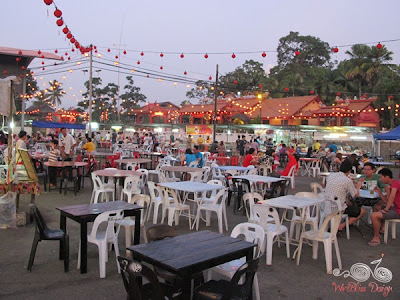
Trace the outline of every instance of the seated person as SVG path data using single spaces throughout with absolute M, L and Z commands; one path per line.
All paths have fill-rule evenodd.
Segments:
M 363 171 L 364 175 L 361 176 L 359 180 L 362 184 L 361 189 L 370 191 L 375 190 L 375 187 L 378 187 L 380 193 L 385 192 L 388 196 L 390 193 L 390 186 L 382 183 L 382 182 L 379 175 L 375 173 L 376 169 L 376 167 L 373 163 L 369 162 L 368 162 L 366 163 L 365 163 Z M 374 211 L 378 211 L 382 209 L 382 205 L 387 204 L 384 200 L 385 197 L 382 197 L 383 195 L 382 194 L 381 198 L 381 199 L 378 203 L 374 205 Z
M 211 146 L 210 149 L 210 153 L 218 153 L 218 148 L 219 146 L 217 141 L 214 141 Z
M 353 224 L 359 220 L 364 216 L 365 212 L 364 208 L 359 208 L 357 204 L 351 201 L 348 201 L 348 193 L 352 197 L 359 197 L 359 189 L 361 186 L 361 182 L 357 182 L 357 185 L 355 186 L 352 180 L 347 176 L 351 173 L 352 167 L 350 160 L 346 160 L 341 163 L 340 170 L 341 171 L 332 173 L 327 177 L 327 182 L 325 192 L 332 195 L 336 196 L 340 201 L 344 210 L 344 214 L 347 214 L 349 217 L 349 225 Z M 340 233 L 346 226 L 346 222 L 342 222 L 338 229 Z
M 379 211 L 371 213 L 371 219 L 374 231 L 374 235 L 372 239 L 368 244 L 370 246 L 378 246 L 380 243 L 380 238 L 379 234 L 382 233 L 381 229 L 383 228 L 384 222 L 381 221 L 392 219 L 400 219 L 400 181 L 393 179 L 393 175 L 391 170 L 387 168 L 384 168 L 378 172 L 381 182 L 384 184 L 390 185 L 391 190 L 389 195 L 388 193 L 385 198 L 386 202 L 386 206 Z M 375 191 L 379 193 L 379 189 L 380 188 L 376 187 Z
M 184 155 L 183 153 L 181 156 L 181 163 L 183 166 L 186 162 L 186 164 L 188 167 L 190 163 L 197 160 L 191 149 L 187 148 Z
M 367 154 L 363 154 L 362 156 L 362 160 L 361 161 L 364 165 L 369 162 L 370 162 L 370 161 Z
M 196 144 L 193 148 L 193 153 L 195 157 L 198 162 L 198 167 L 202 168 L 204 163 L 203 156 L 201 152 L 199 150 L 199 146 L 197 145 Z
M 293 167 L 291 166 L 296 166 L 296 170 L 297 169 L 299 168 L 298 163 L 298 162 L 294 156 L 287 151 L 288 158 L 288 162 L 284 170 L 279 172 L 281 176 L 288 176 L 291 168 Z
M 245 157 L 242 164 L 243 167 L 247 167 L 251 165 L 257 165 L 258 163 L 258 159 L 256 149 L 252 148 L 250 148 L 247 155 Z
M 95 151 L 95 147 L 94 143 L 93 143 L 91 138 L 88 137 L 87 139 L 87 143 L 84 144 L 82 148 L 83 149 L 84 149 L 88 152 L 86 153 L 91 153 Z
M 296 148 L 295 150 L 294 146 L 291 146 L 287 151 L 288 153 L 294 155 L 292 154 L 296 153 Z
M 226 154 L 226 149 L 223 141 L 221 141 L 218 147 L 218 152 L 220 156 L 225 156 Z
M 327 154 L 324 149 L 325 148 L 321 148 L 313 157 L 317 159 L 321 159 L 326 157 L 327 155 Z

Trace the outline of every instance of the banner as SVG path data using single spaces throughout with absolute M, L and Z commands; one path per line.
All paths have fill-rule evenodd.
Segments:
M 213 125 L 187 125 L 186 128 L 186 133 L 189 135 L 211 135 L 213 132 Z

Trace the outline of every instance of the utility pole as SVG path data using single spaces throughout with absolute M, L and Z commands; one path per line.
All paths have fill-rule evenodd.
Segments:
M 218 63 L 216 66 L 216 77 L 214 91 L 214 110 L 213 135 L 213 142 L 217 141 L 216 140 L 216 135 L 217 117 L 217 107 L 218 89 Z
M 89 128 L 88 126 L 89 137 L 91 137 L 91 132 L 92 112 L 92 79 L 93 71 L 92 67 L 93 57 L 93 48 L 91 44 L 90 47 L 91 50 L 90 53 L 90 57 L 89 76 L 89 104 L 88 108 L 89 118 Z

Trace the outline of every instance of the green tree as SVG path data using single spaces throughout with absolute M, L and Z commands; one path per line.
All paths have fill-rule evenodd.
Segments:
M 207 99 L 213 99 L 214 95 L 214 93 L 211 87 L 210 83 L 202 80 L 200 80 L 196 82 L 196 87 L 189 90 L 186 94 L 187 97 L 193 99 L 198 99 L 199 103 L 203 103 L 207 102 Z
M 138 87 L 134 86 L 134 81 L 132 76 L 127 76 L 126 78 L 128 82 L 129 83 L 124 86 L 125 91 L 126 92 L 119 97 L 122 99 L 122 107 L 125 109 L 135 108 L 139 102 L 145 102 L 147 97 L 139 91 L 142 90 Z
M 102 79 L 98 77 L 94 77 L 92 80 L 92 102 L 92 116 L 92 121 L 100 122 L 101 112 L 109 107 L 109 103 L 103 99 L 103 88 L 101 87 L 102 83 Z M 84 110 L 87 110 L 89 105 L 89 81 L 87 81 L 83 84 L 86 88 L 86 92 L 82 94 L 85 99 L 82 101 L 78 102 L 78 107 Z
M 331 50 L 329 44 L 320 40 L 319 38 L 311 36 L 302 36 L 297 32 L 290 32 L 287 36 L 280 38 L 277 49 L 278 55 L 277 53 L 278 65 L 277 67 L 280 71 L 290 64 L 297 63 L 303 67 L 321 67 L 330 65 L 330 54 Z M 300 55 L 296 56 L 295 52 L 300 51 Z
M 66 92 L 63 89 L 61 85 L 57 80 L 54 80 L 49 82 L 50 86 L 46 93 L 45 91 L 44 98 L 45 100 L 54 106 L 58 106 L 61 105 L 62 101 L 61 100 L 63 96 Z

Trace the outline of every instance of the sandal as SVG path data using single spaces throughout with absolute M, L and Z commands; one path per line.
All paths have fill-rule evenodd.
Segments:
M 370 241 L 368 244 L 369 246 L 374 247 L 380 245 L 380 241 Z

